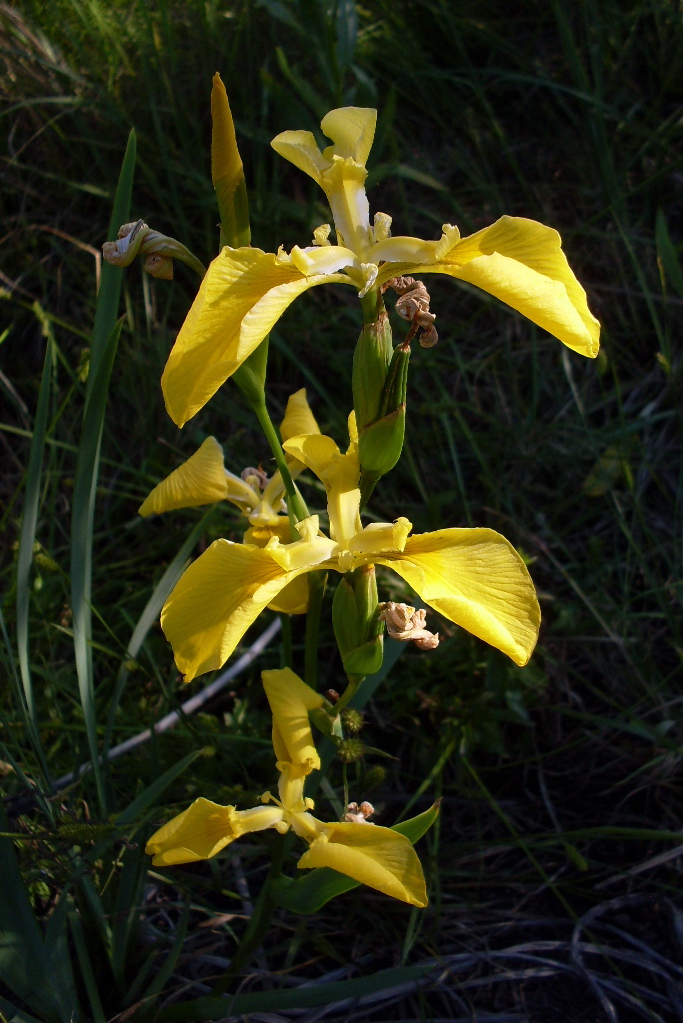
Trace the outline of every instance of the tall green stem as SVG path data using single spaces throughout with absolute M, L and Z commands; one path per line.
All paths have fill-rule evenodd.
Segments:
M 304 501 L 293 482 L 278 435 L 267 410 L 264 394 L 259 400 L 250 402 L 273 453 L 277 466 L 282 478 L 287 500 L 288 509 L 292 525 L 305 519 L 309 513 Z M 298 539 L 298 533 L 294 532 L 294 538 Z

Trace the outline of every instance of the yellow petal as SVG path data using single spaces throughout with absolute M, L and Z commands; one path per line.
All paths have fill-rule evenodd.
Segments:
M 378 286 L 397 274 L 440 272 L 470 283 L 495 296 L 558 338 L 570 348 L 589 357 L 595 357 L 599 349 L 599 324 L 588 308 L 585 292 L 570 268 L 561 247 L 561 238 L 557 231 L 532 220 L 504 216 L 489 227 L 459 241 L 437 262 L 414 265 L 410 262 L 385 265 L 377 280 Z M 401 255 L 397 246 L 396 255 Z
M 315 840 L 296 865 L 300 868 L 329 867 L 390 896 L 418 907 L 427 906 L 427 900 L 424 877 L 420 862 L 415 851 L 407 838 L 390 829 L 370 824 L 338 823 L 325 826 L 323 837 Z
M 222 806 L 200 796 L 184 811 L 153 834 L 146 845 L 146 853 L 153 856 L 153 865 L 166 866 L 211 858 L 244 833 L 272 827 L 282 819 L 282 811 L 274 807 L 259 807 L 246 811 L 236 811 L 235 806 Z
M 540 621 L 540 611 L 532 581 L 524 563 L 512 546 L 503 536 L 488 528 L 452 528 L 408 537 L 403 554 L 378 556 L 375 560 L 390 567 L 405 579 L 427 603 L 449 619 L 505 653 L 520 666 L 527 664 L 536 643 Z
M 169 415 L 179 427 L 196 414 L 224 382 L 256 348 L 292 301 L 310 287 L 329 282 L 351 283 L 343 273 L 304 277 L 295 266 L 279 264 L 275 255 L 255 248 L 231 249 L 227 246 L 211 264 L 169 356 L 162 378 L 162 387 Z
M 321 123 L 321 129 L 327 137 L 333 140 L 334 145 L 325 149 L 322 156 L 330 160 L 335 155 L 345 158 L 351 158 L 361 165 L 365 166 L 373 143 L 378 112 L 372 108 L 344 107 L 335 109 L 327 113 Z
M 320 760 L 314 745 L 307 711 L 323 706 L 324 698 L 305 683 L 290 668 L 266 670 L 262 672 L 263 685 L 273 714 L 273 725 L 280 750 L 284 747 L 287 753 L 286 757 L 281 757 L 278 753 L 278 759 L 302 766 L 307 774 L 312 770 L 320 768 Z
M 290 130 L 281 133 L 272 140 L 271 147 L 281 156 L 289 161 L 320 184 L 321 172 L 329 166 L 329 161 L 322 156 L 312 132 L 303 130 Z
M 283 515 L 277 515 L 277 521 L 266 524 L 261 524 L 251 525 L 246 531 L 244 535 L 244 544 L 252 544 L 263 549 L 274 536 L 278 538 L 282 544 L 287 544 L 292 540 L 289 520 L 287 516 Z
M 269 550 L 218 539 L 183 574 L 164 606 L 161 616 L 162 628 L 173 649 L 177 666 L 188 682 L 198 675 L 222 667 L 246 631 L 260 613 L 297 573 L 287 572 L 271 557 Z
M 287 453 L 294 457 L 305 465 L 321 478 L 334 460 L 342 455 L 339 448 L 332 438 L 319 433 L 291 437 L 284 440 L 283 447 Z
M 228 488 L 224 466 L 223 450 L 214 437 L 210 436 L 206 438 L 200 448 L 187 460 L 152 490 L 139 509 L 139 514 L 144 517 L 170 510 L 213 503 L 228 498 Z
M 307 614 L 309 603 L 309 586 L 308 577 L 304 574 L 296 578 L 286 585 L 268 605 L 268 609 L 279 613 L 292 614 Z
M 301 435 L 320 434 L 320 429 L 307 401 L 306 388 L 302 388 L 289 397 L 284 417 L 280 427 L 281 436 L 283 441 L 287 441 L 292 437 Z

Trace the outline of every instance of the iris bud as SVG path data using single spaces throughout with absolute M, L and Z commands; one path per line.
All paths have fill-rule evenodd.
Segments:
M 379 622 L 377 614 L 377 592 L 374 566 L 366 565 L 342 577 L 334 596 L 332 615 L 335 634 L 345 670 L 348 676 L 361 677 L 377 672 L 382 665 L 383 655 L 383 623 Z

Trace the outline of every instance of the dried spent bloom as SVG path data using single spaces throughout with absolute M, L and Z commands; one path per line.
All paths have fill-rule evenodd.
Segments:
M 399 296 L 395 306 L 396 312 L 405 320 L 414 321 L 422 332 L 417 339 L 422 348 L 433 348 L 438 343 L 438 335 L 434 325 L 435 315 L 429 311 L 430 301 L 430 296 L 423 282 L 408 276 L 399 276 L 388 281 L 385 287 L 394 290 Z
M 432 633 L 426 629 L 426 609 L 416 609 L 406 604 L 391 601 L 377 604 L 380 611 L 379 620 L 386 622 L 388 635 L 392 638 L 399 641 L 413 641 L 420 650 L 433 650 L 439 645 L 439 635 Z
M 374 814 L 374 807 L 367 801 L 363 801 L 359 806 L 356 802 L 352 802 L 347 805 L 344 817 L 344 821 L 352 823 L 367 824 L 373 824 L 367 819 Z
M 138 255 L 142 258 L 144 270 L 152 276 L 162 279 L 173 279 L 173 258 L 179 259 L 193 269 L 203 278 L 207 269 L 186 247 L 176 240 L 152 229 L 142 219 L 123 225 L 119 228 L 117 240 L 104 243 L 102 249 L 105 260 L 115 266 L 128 267 Z

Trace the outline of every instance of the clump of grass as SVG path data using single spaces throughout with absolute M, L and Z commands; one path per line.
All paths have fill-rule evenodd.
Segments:
M 441 344 L 413 355 L 409 395 L 412 427 L 405 458 L 370 504 L 378 518 L 407 514 L 419 531 L 449 525 L 489 525 L 508 535 L 529 560 L 545 612 L 541 643 L 530 667 L 520 671 L 446 626 L 438 663 L 414 652 L 402 657 L 366 712 L 367 743 L 400 758 L 402 783 L 387 760 L 361 762 L 356 779 L 388 817 L 441 793 L 446 812 L 430 838 L 432 908 L 419 919 L 352 892 L 314 922 L 282 915 L 261 967 L 321 976 L 351 959 L 360 972 L 467 951 L 459 983 L 481 968 L 485 952 L 536 941 L 524 954 L 556 962 L 555 978 L 569 976 L 571 927 L 593 910 L 577 941 L 612 943 L 603 961 L 581 951 L 587 1005 L 612 1000 L 626 1019 L 638 1003 L 668 1019 L 676 1002 L 666 981 L 627 955 L 637 938 L 669 960 L 675 959 L 676 861 L 652 861 L 680 841 L 681 631 L 680 330 L 681 75 L 683 28 L 672 4 L 531 4 L 525 7 L 411 2 L 249 4 L 29 2 L 2 8 L 5 175 L 2 383 L 8 402 L 0 436 L 10 469 L 3 481 L 5 617 L 13 637 L 13 565 L 47 334 L 52 331 L 54 352 L 28 617 L 39 732 L 53 775 L 67 773 L 88 756 L 71 652 L 72 609 L 68 577 L 69 518 L 84 399 L 97 265 L 128 130 L 135 125 L 139 145 L 132 213 L 185 242 L 206 262 L 217 249 L 217 217 L 208 173 L 209 79 L 219 69 L 228 85 L 248 176 L 255 245 L 302 244 L 328 216 L 317 194 L 274 157 L 266 143 L 284 127 L 317 128 L 322 112 L 336 104 L 379 105 L 380 124 L 371 175 L 375 206 L 393 214 L 396 232 L 434 236 L 445 219 L 473 231 L 507 212 L 555 225 L 606 331 L 598 363 L 581 363 L 516 315 L 450 282 L 429 282 Z M 123 322 L 105 424 L 94 528 L 93 633 L 97 713 L 106 711 L 133 627 L 154 587 L 199 518 L 190 511 L 143 524 L 135 510 L 150 488 L 213 431 L 225 443 L 229 468 L 241 470 L 244 449 L 260 456 L 249 416 L 231 385 L 180 434 L 164 414 L 158 384 L 165 357 L 194 293 L 195 282 L 182 267 L 172 285 L 126 274 L 122 298 Z M 203 716 L 114 770 L 115 805 L 123 806 L 179 757 L 205 746 L 216 750 L 169 786 L 168 802 L 187 800 L 190 784 L 249 788 L 262 769 L 258 744 L 267 722 L 253 671 Z M 243 923 L 239 878 L 255 894 L 263 861 L 253 845 L 236 865 L 230 858 L 150 879 L 144 925 L 172 945 L 187 927 L 186 960 L 167 990 L 204 983 L 216 945 L 227 958 Z M 306 384 L 321 424 L 342 440 L 352 344 L 359 326 L 341 294 L 315 289 L 285 317 L 272 340 L 276 402 Z M 178 704 L 177 675 L 161 633 L 152 629 L 130 672 L 115 721 L 115 737 L 126 738 Z M 72 868 L 62 836 L 25 837 L 36 825 L 23 780 L 11 769 L 2 779 L 27 849 L 22 861 L 40 911 L 49 909 Z M 523 980 L 508 960 L 509 979 L 467 988 L 477 1009 L 501 1020 L 565 1011 L 563 988 L 544 983 L 540 964 Z M 380 1018 L 467 1016 L 453 984 L 399 996 Z M 31 781 L 39 769 L 8 686 L 0 693 L 5 747 Z M 196 548 L 238 529 L 229 511 L 215 509 Z M 66 796 L 64 813 L 81 820 L 95 793 L 88 778 Z M 198 922 L 237 910 L 237 916 L 206 930 Z M 330 636 L 320 655 L 338 673 Z

